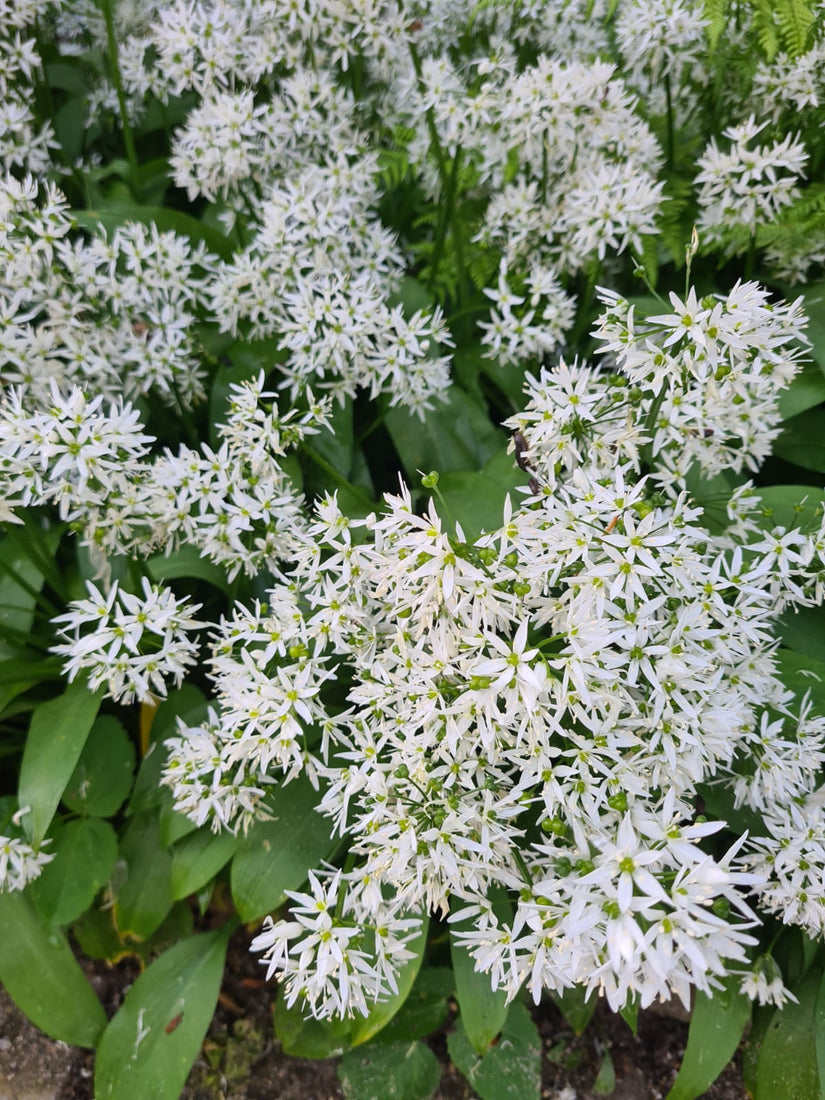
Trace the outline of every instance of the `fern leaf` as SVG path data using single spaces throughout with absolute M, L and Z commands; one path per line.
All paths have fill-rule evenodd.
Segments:
M 781 0 L 776 6 L 776 20 L 779 26 L 783 48 L 790 57 L 797 57 L 806 51 L 809 34 L 815 20 L 815 16 L 808 6 L 805 0 Z

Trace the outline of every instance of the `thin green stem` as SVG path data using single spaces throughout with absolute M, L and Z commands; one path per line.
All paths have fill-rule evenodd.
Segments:
M 528 883 L 531 887 L 533 884 L 533 880 L 528 868 L 519 851 L 514 848 L 513 853 L 514 859 L 526 883 Z
M 139 165 L 133 133 L 129 120 L 126 99 L 119 62 L 118 44 L 114 20 L 113 0 L 99 0 L 106 26 L 108 50 L 111 73 L 117 96 L 126 151 L 129 164 L 133 193 L 139 202 L 141 195 L 141 189 L 139 179 Z
M 756 262 L 756 238 L 755 233 L 751 233 L 750 239 L 745 261 L 744 277 L 747 282 L 752 279 Z
M 372 507 L 375 503 L 368 493 L 363 487 L 355 485 L 349 481 L 335 469 L 330 462 L 311 446 L 303 441 L 300 446 L 301 452 L 334 480 L 338 484 L 362 499 Z
M 667 167 L 672 170 L 674 166 L 675 143 L 674 132 L 674 113 L 673 108 L 671 83 L 669 74 L 665 74 L 664 81 L 666 98 L 667 156 Z
M 600 267 L 591 266 L 587 276 L 587 283 L 584 295 L 580 300 L 579 313 L 570 341 L 571 348 L 577 348 L 587 326 L 590 311 L 595 295 L 595 288 Z
M 451 169 L 439 136 L 433 109 L 429 107 L 425 114 L 432 149 L 436 159 L 442 188 L 445 196 L 445 214 L 436 243 L 432 266 L 433 282 L 443 248 L 443 242 L 448 224 L 452 227 L 456 253 L 456 260 L 459 276 L 459 303 L 463 301 L 463 288 L 465 268 L 462 242 L 453 220 L 461 147 L 457 149 Z M 416 46 L 410 41 L 409 48 L 420 91 L 424 94 L 425 90 L 422 65 Z

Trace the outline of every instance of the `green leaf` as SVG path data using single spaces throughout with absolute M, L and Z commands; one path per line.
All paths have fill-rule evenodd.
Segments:
M 37 596 L 43 586 L 44 575 L 21 546 L 9 538 L 4 538 L 0 544 L 0 660 L 17 655 L 17 648 L 4 639 L 10 632 L 14 638 L 17 634 L 25 635 L 29 632 L 33 623 Z M 30 682 L 38 682 L 36 674 Z M 59 537 L 53 537 L 55 547 Z M 25 640 L 21 638 L 21 643 L 25 645 Z
M 182 899 L 195 892 L 212 879 L 232 857 L 240 841 L 240 837 L 228 832 L 214 834 L 208 829 L 201 828 L 177 842 L 172 849 L 171 888 L 174 899 Z
M 779 634 L 785 647 L 794 651 L 819 660 L 825 652 L 825 607 L 820 606 L 813 608 L 804 608 L 786 611 L 779 619 Z
M 408 318 L 412 317 L 417 311 L 431 308 L 434 304 L 434 298 L 424 285 L 412 276 L 407 275 L 403 277 L 398 291 L 389 297 L 388 303 L 392 308 L 400 303 L 403 307 L 404 315 Z
M 167 738 L 177 734 L 177 718 L 180 717 L 187 725 L 196 725 L 207 716 L 207 703 L 204 694 L 193 685 L 185 683 L 177 690 L 172 692 L 157 709 L 152 728 L 152 742 L 141 763 L 126 814 L 130 815 L 154 809 L 165 803 L 172 804 L 169 790 L 160 785 L 160 777 L 166 759 L 167 751 L 162 743 Z
M 778 1010 L 772 1005 L 759 1006 L 757 1003 L 753 1008 L 752 1024 L 743 1046 L 742 1059 L 742 1078 L 749 1097 L 754 1097 L 756 1089 L 757 1067 L 765 1034 L 772 1018 Z
M 192 937 L 178 943 L 154 961 L 129 990 L 123 1004 L 104 1032 L 97 1054 L 95 1069 L 95 1095 L 98 1100 L 135 1100 L 138 1096 L 157 1100 L 177 1100 L 208 1029 L 219 993 L 231 925 L 220 930 Z
M 822 1100 L 823 1092 L 818 1069 L 817 1044 L 818 1001 L 822 975 L 821 970 L 810 974 L 801 985 L 793 991 L 799 1003 L 788 1002 L 772 1017 L 764 1036 L 757 1065 L 755 1100 Z
M 825 491 L 814 486 L 796 485 L 777 485 L 758 489 L 757 493 L 767 514 L 762 521 L 767 530 L 779 525 L 788 528 L 798 527 L 804 530 L 818 529 L 822 505 L 825 504 Z
M 526 370 L 523 364 L 501 364 L 497 360 L 488 358 L 480 358 L 480 370 L 508 400 L 513 411 L 522 410 L 526 402 L 525 391 Z
M 381 1031 L 374 1041 L 380 1042 L 409 1041 L 430 1035 L 444 1023 L 449 1013 L 448 999 L 455 991 L 455 981 L 452 970 L 446 967 L 428 967 L 420 971 L 409 995 L 395 1017 Z
M 31 900 L 24 892 L 0 893 L 0 980 L 13 1000 L 37 1027 L 51 1037 L 78 1046 L 94 1046 L 107 1022 L 101 1003 L 78 965 L 65 934 L 46 926 Z
M 456 940 L 455 933 L 451 931 L 450 940 L 452 965 L 455 977 L 456 993 L 464 1028 L 472 1046 L 478 1054 L 484 1054 L 501 1031 L 508 1015 L 509 1007 L 505 989 L 492 990 L 489 975 L 476 970 L 473 959 L 468 950 Z
M 539 1100 L 541 1089 L 541 1038 L 529 1012 L 523 1004 L 515 1002 L 511 1008 L 498 1044 L 490 1047 L 481 1058 L 475 1054 L 460 1019 L 455 1031 L 448 1036 L 448 1049 L 451 1059 L 468 1079 L 473 1088 L 483 1100 Z
M 256 822 L 241 841 L 233 859 L 231 869 L 231 888 L 233 900 L 243 922 L 252 921 L 275 909 L 286 900 L 286 890 L 296 890 L 306 881 L 308 870 L 314 868 L 335 846 L 332 836 L 332 822 L 314 811 L 319 797 L 306 777 L 302 776 L 278 789 L 270 805 L 276 820 Z
M 424 422 L 403 407 L 389 409 L 384 422 L 399 455 L 407 477 L 414 486 L 419 482 L 418 470 L 427 473 L 435 468 L 438 472 L 478 470 L 501 448 L 503 436 L 491 423 L 486 411 L 478 401 L 454 385 L 448 392 L 446 401 L 440 402 L 428 413 Z
M 567 988 L 562 994 L 552 993 L 552 998 L 567 1022 L 577 1035 L 581 1035 L 589 1024 L 596 1010 L 598 998 L 592 995 L 586 1000 L 586 988 L 580 985 Z
M 344 1054 L 338 1069 L 338 1074 L 347 1100 L 428 1100 L 437 1088 L 441 1074 L 441 1067 L 434 1053 L 420 1041 L 373 1044 Z
M 336 401 L 333 405 L 330 415 L 330 426 L 312 437 L 312 446 L 316 450 L 333 465 L 344 478 L 349 478 L 352 467 L 354 448 L 353 403 L 351 398 L 347 398 L 343 406 Z
M 825 471 L 825 434 L 822 430 L 822 417 L 818 409 L 810 409 L 785 421 L 784 430 L 774 443 L 774 453 L 789 462 L 808 470 L 820 472 Z
M 349 1045 L 349 1037 L 352 1021 L 347 1019 L 318 1020 L 312 1017 L 305 1018 L 300 1001 L 291 1007 L 287 1007 L 281 987 L 278 992 L 273 1015 L 275 1034 L 280 1041 L 284 1052 L 290 1056 L 312 1059 L 324 1059 L 340 1055 Z
M 63 803 L 77 813 L 101 817 L 109 817 L 115 814 L 127 797 L 131 787 L 135 763 L 135 749 L 125 729 L 117 719 L 108 715 L 98 716 L 93 725 L 78 762 L 62 796 Z
M 192 578 L 204 581 L 228 593 L 230 588 L 225 571 L 215 564 L 201 556 L 200 552 L 195 546 L 183 545 L 168 556 L 157 554 L 148 559 L 147 564 L 152 576 L 159 581 L 186 578 Z
M 407 943 L 407 950 L 413 952 L 413 957 L 404 963 L 396 976 L 397 992 L 374 1005 L 368 1016 L 356 1016 L 353 1022 L 350 1037 L 351 1046 L 361 1045 L 379 1033 L 397 1014 L 407 999 L 420 970 L 427 941 L 429 918 L 423 913 L 421 927 L 419 933 Z
M 619 1013 L 628 1025 L 635 1036 L 637 1033 L 638 1023 L 639 1003 L 637 998 L 625 1004 L 625 1006 L 619 1009 Z
M 30 886 L 31 895 L 44 918 L 53 925 L 65 925 L 77 919 L 92 903 L 97 893 L 110 877 L 117 854 L 117 837 L 112 827 L 106 822 L 91 818 L 68 822 L 60 832 L 53 847 L 54 859 L 45 866 L 41 874 Z
M 115 897 L 114 913 L 117 926 L 122 937 L 132 937 L 138 940 L 147 939 L 160 925 L 173 905 L 171 886 L 171 857 L 161 841 L 159 823 L 156 816 L 148 813 L 135 816 L 121 841 L 120 858 L 112 884 Z
M 68 687 L 64 694 L 37 707 L 33 715 L 21 763 L 18 798 L 21 807 L 30 807 L 31 812 L 22 819 L 30 839 L 37 845 L 41 842 L 51 822 L 60 800 L 72 776 L 100 706 L 101 696 L 90 692 L 85 681 L 78 680 Z
M 779 410 L 782 420 L 788 420 L 796 415 L 816 406 L 825 401 L 825 374 L 822 367 L 817 363 L 809 363 L 805 364 L 786 389 L 782 391 L 779 397 Z
M 825 714 L 825 663 L 812 657 L 804 656 L 787 649 L 778 649 L 777 654 L 780 677 L 784 685 L 800 698 L 809 691 L 816 710 L 820 714 Z
M 175 810 L 171 793 L 167 789 L 161 808 L 159 818 L 161 842 L 165 847 L 169 847 L 178 841 L 196 831 L 198 827 L 196 823 L 186 815 Z
M 104 959 L 113 964 L 126 957 L 138 957 L 148 964 L 152 957 L 183 938 L 191 935 L 194 921 L 191 908 L 184 901 L 175 905 L 157 930 L 146 940 L 140 943 L 126 942 L 121 938 L 115 926 L 111 907 L 89 909 L 72 927 L 72 933 L 86 955 L 96 959 Z
M 614 1065 L 609 1050 L 605 1050 L 600 1068 L 597 1076 L 592 1087 L 594 1092 L 601 1095 L 607 1095 L 614 1091 L 616 1084 L 616 1078 Z
M 71 210 L 71 217 L 80 227 L 94 232 L 101 228 L 110 234 L 117 228 L 127 223 L 154 224 L 160 232 L 173 232 L 189 238 L 194 244 L 204 243 L 208 250 L 225 260 L 230 259 L 233 253 L 233 245 L 226 236 L 188 214 L 170 208 L 124 203 L 116 203 L 104 209 L 96 210 Z
M 728 980 L 724 989 L 715 991 L 713 998 L 698 992 L 692 1013 L 687 1045 L 678 1076 L 665 1100 L 693 1100 L 705 1092 L 722 1071 L 734 1054 L 751 1014 L 751 1001 L 738 991 L 739 979 L 733 978 Z
M 816 1058 L 820 1084 L 825 1084 L 825 972 L 820 977 L 817 995 L 814 1026 Z
M 808 317 L 807 335 L 811 343 L 811 353 L 814 359 L 821 369 L 825 372 L 825 282 L 820 282 L 806 287 L 802 293 L 803 305 Z

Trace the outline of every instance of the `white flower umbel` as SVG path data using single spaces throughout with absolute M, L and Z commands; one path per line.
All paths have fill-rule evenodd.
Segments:
M 299 1002 L 319 1019 L 335 1016 L 367 1015 L 373 1005 L 397 991 L 396 977 L 403 964 L 414 955 L 406 946 L 420 929 L 421 919 L 397 917 L 391 904 L 385 907 L 377 919 L 364 904 L 358 890 L 349 890 L 349 880 L 339 871 L 333 874 L 310 873 L 310 893 L 286 892 L 291 901 L 289 920 L 273 921 L 270 916 L 265 919 L 263 932 L 253 940 L 252 950 L 263 952 L 262 962 L 267 965 L 267 978 L 277 975 L 283 986 L 287 1007 Z
M 39 848 L 35 848 L 19 836 L 0 836 L 0 893 L 23 890 L 28 884 L 40 875 L 44 866 L 54 858 L 52 854 L 45 851 L 45 845 L 51 842 L 46 840 Z
M 90 689 L 95 692 L 105 684 L 109 697 L 126 704 L 132 701 L 150 702 L 156 697 L 165 697 L 169 679 L 178 687 L 197 658 L 198 646 L 190 635 L 205 625 L 193 617 L 201 605 L 189 605 L 187 599 L 178 600 L 170 589 L 151 583 L 144 577 L 141 596 L 125 591 L 115 582 L 106 596 L 88 581 L 88 599 L 72 601 L 69 611 L 53 620 L 66 641 L 53 647 L 52 651 L 68 659 L 63 669 L 71 682 L 82 672 L 88 673 Z
M 724 130 L 724 136 L 730 144 L 727 151 L 720 149 L 715 140 L 711 140 L 698 162 L 699 171 L 695 178 L 700 212 L 699 227 L 703 237 L 709 241 L 727 243 L 738 229 L 752 236 L 758 227 L 775 221 L 782 210 L 793 202 L 799 193 L 798 182 L 803 175 L 809 154 L 800 138 L 789 135 L 770 145 L 753 145 L 753 141 L 765 127 L 766 122 L 758 123 L 752 115 L 746 122 Z

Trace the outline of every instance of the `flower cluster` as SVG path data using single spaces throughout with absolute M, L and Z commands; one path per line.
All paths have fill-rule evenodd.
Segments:
M 87 243 L 72 236 L 73 225 L 64 196 L 50 184 L 8 176 L 0 180 L 0 308 L 3 318 L 0 341 L 4 363 L 4 384 L 19 386 L 27 404 L 49 404 L 52 385 L 65 391 L 76 384 L 88 395 L 125 396 L 132 399 L 150 394 L 168 404 L 189 405 L 203 397 L 202 371 L 194 329 L 203 298 L 204 275 L 211 262 L 203 246 L 193 247 L 186 237 L 137 224 L 120 226 L 108 239 L 101 234 Z
M 71 602 L 70 610 L 54 619 L 64 642 L 53 647 L 54 652 L 67 658 L 64 670 L 70 683 L 81 673 L 88 673 L 90 691 L 96 691 L 104 685 L 112 698 L 125 704 L 133 701 L 148 702 L 167 695 L 167 680 L 179 686 L 197 658 L 198 647 L 190 635 L 204 625 L 194 617 L 200 605 L 189 605 L 186 599 L 178 600 L 168 587 L 151 584 L 145 577 L 142 582 L 142 595 L 126 592 L 114 581 L 106 596 L 88 581 L 88 598 Z
M 58 146 L 51 123 L 39 123 L 33 109 L 31 90 L 40 73 L 41 62 L 35 37 L 28 37 L 38 19 L 49 5 L 39 0 L 3 0 L 0 4 L 0 171 L 9 172 L 14 169 L 35 173 L 45 173 L 50 169 L 53 152 Z
M 825 566 L 825 519 L 811 535 L 761 527 L 743 491 L 732 513 L 738 536 L 710 535 L 686 492 L 667 492 L 642 471 L 641 452 L 691 456 L 669 460 L 672 470 L 698 460 L 709 470 L 747 460 L 755 443 L 735 460 L 727 448 L 693 450 L 694 419 L 679 419 L 677 396 L 733 378 L 746 406 L 758 401 L 774 411 L 779 385 L 794 372 L 792 340 L 802 330 L 798 306 L 771 305 L 761 288 L 744 285 L 721 300 L 674 302 L 674 314 L 638 320 L 614 297 L 598 328 L 604 337 L 622 312 L 628 331 L 615 338 L 615 374 L 563 364 L 530 383 L 527 409 L 510 421 L 532 486 L 520 506 L 507 505 L 501 527 L 470 541 L 431 506 L 419 516 L 405 487 L 366 521 L 350 522 L 331 497 L 322 503 L 298 550 L 290 588 L 271 591 L 272 608 L 238 609 L 216 636 L 213 665 L 222 710 L 198 731 L 180 730 L 165 774 L 182 808 L 200 820 L 244 819 L 274 767 L 291 775 L 302 766 L 325 783 L 318 809 L 329 815 L 359 861 L 351 876 L 314 884 L 315 910 L 304 897 L 290 919 L 272 924 L 258 943 L 295 998 L 310 989 L 307 1005 L 317 1016 L 361 1010 L 376 963 L 354 952 L 345 972 L 355 991 L 348 1000 L 341 992 L 343 945 L 369 922 L 359 883 L 369 882 L 390 913 L 449 908 L 480 969 L 513 997 L 526 981 L 534 996 L 578 984 L 604 994 L 613 1008 L 676 994 L 687 1004 L 693 986 L 710 993 L 727 970 L 747 975 L 757 917 L 744 898 L 748 890 L 812 930 L 825 918 L 825 905 L 813 886 L 825 866 L 816 790 L 825 753 L 825 722 L 784 688 L 778 676 L 773 631 L 783 607 L 816 602 Z M 694 800 L 711 783 L 769 817 L 769 834 L 740 838 L 728 852 L 711 855 L 701 841 L 722 829 L 724 821 L 694 821 Z M 323 683 L 348 668 L 350 707 L 340 714 L 324 702 Z M 700 422 L 727 441 L 728 401 L 707 402 Z M 675 411 L 666 438 L 644 413 L 671 399 Z M 489 903 L 490 890 L 503 887 L 519 898 L 508 917 Z M 354 924 L 330 920 L 326 898 L 334 894 Z
M 302 497 L 281 462 L 289 450 L 327 423 L 328 401 L 317 402 L 308 391 L 309 408 L 302 412 L 295 408 L 281 415 L 271 392 L 264 391 L 264 374 L 253 380 L 231 385 L 227 424 L 218 427 L 220 443 L 216 450 L 203 443 L 196 449 L 183 444 L 177 449 L 131 465 L 112 478 L 102 499 L 87 498 L 83 536 L 105 572 L 105 559 L 114 554 L 145 555 L 160 549 L 169 554 L 183 544 L 194 547 L 202 556 L 225 567 L 230 579 L 242 571 L 251 576 L 261 570 L 274 571 L 282 559 L 287 559 L 306 524 L 301 511 Z

